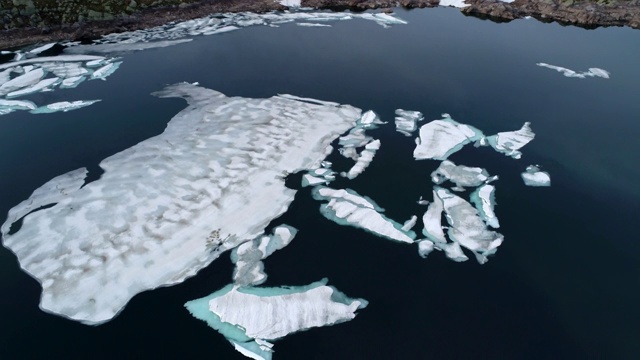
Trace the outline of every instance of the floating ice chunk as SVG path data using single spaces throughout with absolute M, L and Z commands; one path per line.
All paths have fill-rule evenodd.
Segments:
M 549 173 L 541 171 L 537 166 L 531 165 L 526 168 L 526 171 L 521 174 L 522 179 L 527 186 L 539 187 L 543 187 L 550 186 L 550 182 L 551 182 Z
M 460 197 L 452 194 L 448 190 L 437 187 L 434 190 L 437 196 L 442 202 L 450 227 L 448 231 L 448 235 L 451 240 L 472 251 L 476 256 L 480 263 L 484 263 L 487 256 L 495 253 L 498 246 L 502 243 L 504 239 L 502 235 L 493 231 L 487 230 L 486 226 L 475 208 L 469 203 Z
M 406 231 L 408 231 L 412 229 L 415 225 L 417 221 L 417 216 L 413 215 L 409 220 L 405 221 L 405 222 L 402 227 L 401 230 Z
M 86 62 L 86 66 L 89 67 L 96 67 L 104 65 L 104 63 L 108 60 L 105 58 L 100 58 L 98 59 Z
M 309 174 L 305 174 L 302 178 L 302 187 L 315 186 L 321 184 L 325 184 L 329 181 L 323 177 L 317 177 Z
M 419 254 L 422 258 L 426 258 L 434 249 L 434 244 L 432 241 L 428 240 L 420 240 L 422 241 L 418 241 L 418 248 Z
M 349 179 L 354 179 L 366 169 L 372 161 L 380 147 L 380 140 L 373 140 L 367 144 L 364 150 L 358 155 L 356 163 L 348 172 L 340 174 L 344 177 L 346 177 Z
M 358 125 L 368 129 L 375 128 L 377 124 L 378 126 L 379 124 L 383 124 L 385 123 L 381 121 L 376 113 L 370 110 L 369 110 L 362 115 L 361 119 L 359 119 L 358 124 Z
M 535 135 L 531 129 L 529 122 L 525 122 L 521 129 L 515 131 L 505 132 L 501 132 L 495 135 L 486 137 L 487 143 L 497 151 L 502 153 L 515 159 L 521 159 L 522 154 L 519 150 L 534 139 Z
M 421 195 L 417 202 L 417 204 L 422 205 L 429 205 L 429 201 L 428 200 L 424 200 L 422 196 Z
M 395 119 L 396 131 L 397 131 L 407 136 L 411 136 L 411 134 L 417 130 L 417 122 L 423 120 L 423 114 L 418 111 L 410 111 L 399 109 L 395 111 L 396 116 Z
M 42 80 L 36 84 L 30 87 L 24 88 L 18 91 L 10 92 L 7 96 L 8 98 L 21 96 L 37 92 L 47 91 L 50 86 L 54 86 L 60 82 L 60 78 L 54 77 L 56 78 L 50 78 Z M 33 70 L 36 71 L 38 70 Z
M 0 99 L 0 111 L 5 110 L 9 110 L 13 111 L 18 110 L 32 110 L 36 108 L 36 106 L 33 102 L 29 101 L 8 100 Z
M 170 120 L 164 132 L 104 160 L 99 164 L 105 172 L 100 178 L 86 185 L 52 207 L 34 212 L 26 217 L 19 231 L 3 237 L 4 245 L 16 254 L 22 268 L 42 284 L 41 309 L 89 324 L 103 323 L 114 317 L 136 293 L 162 286 L 176 284 L 194 275 L 225 251 L 257 237 L 272 220 L 284 213 L 297 192 L 286 187 L 282 175 L 317 167 L 324 158 L 327 146 L 342 133 L 354 126 L 362 111 L 347 105 L 325 106 L 275 97 L 267 99 L 229 98 L 218 92 L 187 84 L 177 84 L 155 94 L 160 97 L 184 97 L 190 105 Z M 15 220 L 11 215 L 3 227 L 8 229 Z M 55 186 L 50 192 L 60 193 Z
M 235 26 L 227 26 L 219 28 L 203 32 L 202 35 L 211 35 L 225 33 L 233 31 L 240 29 L 239 27 Z
M 1 70 L 21 65 L 42 63 L 51 62 L 77 62 L 97 60 L 103 58 L 99 56 L 87 55 L 57 55 L 59 56 L 45 57 L 39 57 L 17 61 L 7 63 L 3 64 L 0 64 L 0 70 Z
M 435 243 L 444 244 L 447 242 L 442 226 L 442 214 L 444 209 L 442 201 L 437 195 L 435 189 L 433 192 L 433 202 L 429 203 L 428 209 L 423 216 L 423 234 L 430 240 Z
M 328 203 L 321 205 L 320 211 L 326 218 L 335 222 L 341 225 L 347 225 L 363 229 L 381 237 L 400 242 L 409 243 L 413 243 L 416 235 L 413 231 L 406 231 L 402 230 L 402 225 L 386 217 L 380 213 L 379 207 L 369 199 L 363 197 L 351 190 L 336 190 L 320 187 L 313 189 L 312 193 L 313 197 L 318 200 L 328 200 Z
M 420 137 L 416 141 L 417 145 L 414 151 L 414 158 L 418 160 L 426 159 L 445 160 L 447 157 L 461 149 L 465 145 L 474 141 L 480 140 L 483 136 L 481 131 L 471 126 L 458 123 L 447 114 L 443 114 L 443 119 L 432 121 L 420 127 Z
M 464 253 L 459 243 L 455 242 L 450 243 L 446 243 L 444 244 L 440 243 L 434 244 L 435 248 L 439 249 L 444 251 L 446 256 L 450 259 L 457 262 L 463 262 L 468 260 L 468 257 Z
M 194 317 L 203 321 L 227 338 L 240 353 L 253 359 L 271 359 L 272 350 L 270 341 L 282 338 L 289 334 L 314 328 L 338 324 L 355 318 L 357 310 L 365 308 L 369 303 L 363 299 L 352 299 L 331 286 L 326 286 L 328 280 L 324 279 L 306 286 L 269 288 L 227 286 L 206 297 L 187 302 L 185 306 Z
M 68 47 L 63 51 L 66 53 L 73 54 L 96 53 L 102 53 L 106 54 L 113 53 L 118 53 L 134 51 L 138 51 L 157 48 L 162 48 L 176 45 L 192 41 L 192 39 L 181 39 L 177 40 L 167 40 L 138 43 L 128 44 L 124 43 L 114 44 L 96 44 L 72 46 Z M 87 66 L 93 66 L 88 64 L 87 64 Z
M 296 23 L 297 26 L 306 27 L 330 27 L 333 26 L 328 24 L 314 23 L 309 23 L 300 22 Z
M 463 1 L 465 0 L 440 0 L 439 3 L 440 6 L 450 7 L 463 8 L 469 6 L 469 4 L 467 4 Z
M 610 73 L 604 69 L 596 68 L 589 68 L 589 70 L 585 72 L 577 72 L 573 70 L 566 68 L 552 65 L 544 63 L 537 63 L 536 66 L 544 67 L 555 70 L 561 73 L 566 77 L 582 78 L 591 77 L 599 77 L 609 79 L 610 77 Z
M 453 190 L 463 191 L 465 187 L 476 187 L 490 179 L 489 174 L 485 169 L 477 167 L 469 167 L 462 165 L 455 165 L 452 161 L 444 160 L 439 166 L 431 175 L 432 181 L 436 184 L 442 184 L 444 181 L 449 180 L 457 186 Z
M 339 145 L 343 148 L 350 148 L 348 147 L 354 148 L 364 146 L 371 142 L 372 138 L 364 134 L 366 130 L 360 127 L 356 127 L 350 131 L 347 135 L 340 137 L 339 141 Z
M 91 100 L 87 101 L 60 102 L 54 103 L 40 107 L 31 111 L 31 113 L 36 114 L 44 113 L 65 112 L 82 108 L 93 104 L 102 100 Z
M 80 83 L 84 82 L 87 78 L 86 76 L 77 76 L 75 77 L 71 77 L 64 79 L 60 85 L 60 88 L 73 88 L 77 87 Z
M 122 61 L 111 63 L 110 63 L 100 68 L 93 72 L 91 76 L 92 79 L 95 79 L 106 80 L 106 78 L 115 72 L 119 67 L 122 63 Z
M 232 262 L 236 265 L 233 276 L 234 283 L 238 285 L 258 285 L 263 283 L 267 278 L 262 261 L 275 252 L 285 247 L 290 243 L 297 233 L 297 229 L 287 225 L 282 225 L 274 229 L 273 234 L 269 236 L 261 236 L 256 239 L 242 244 L 233 250 L 231 254 Z
M 496 229 L 500 227 L 498 219 L 495 214 L 494 209 L 496 204 L 495 199 L 495 187 L 485 183 L 473 192 L 470 197 L 471 202 L 475 205 L 481 217 L 485 222 L 489 226 Z
M 36 48 L 29 51 L 30 54 L 38 54 L 47 50 L 51 49 L 52 47 L 56 45 L 56 43 L 49 43 Z
M 0 96 L 5 95 L 18 90 L 32 86 L 38 83 L 45 75 L 44 69 L 38 69 L 26 73 L 6 82 L 0 86 Z

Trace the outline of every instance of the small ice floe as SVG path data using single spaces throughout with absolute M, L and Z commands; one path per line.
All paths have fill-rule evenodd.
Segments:
M 118 62 L 109 63 L 106 65 L 94 71 L 92 75 L 91 74 L 91 79 L 95 79 L 106 80 L 106 78 L 115 72 L 119 67 L 122 63 L 122 61 L 118 61 Z
M 413 215 L 409 220 L 405 221 L 401 229 L 401 230 L 406 231 L 410 231 L 416 224 L 417 220 L 417 216 Z
M 434 249 L 434 244 L 432 241 L 428 240 L 424 239 L 426 240 L 419 240 L 417 241 L 418 245 L 418 250 L 419 254 L 422 258 L 426 258 Z
M 410 111 L 399 109 L 395 111 L 396 116 L 395 119 L 396 131 L 400 132 L 406 136 L 411 136 L 413 132 L 417 131 L 417 122 L 423 120 L 424 118 L 422 113 L 418 111 Z
M 29 51 L 30 54 L 39 54 L 45 51 L 50 49 L 58 43 L 50 43 L 38 47 Z
M 467 4 L 463 1 L 465 0 L 440 0 L 439 3 L 440 6 L 450 7 L 463 8 L 469 6 L 469 4 Z
M 327 286 L 327 278 L 305 286 L 279 287 L 272 288 L 252 287 L 240 287 L 230 284 L 206 297 L 186 302 L 185 307 L 194 317 L 205 322 L 221 334 L 233 345 L 235 349 L 248 358 L 270 360 L 273 352 L 273 342 L 293 333 L 317 327 L 329 326 L 352 320 L 356 315 L 357 310 L 365 308 L 369 303 L 363 299 L 352 299 L 332 286 Z
M 429 205 L 430 202 L 427 200 L 423 199 L 423 198 L 421 195 L 419 199 L 418 198 L 417 204 L 422 205 Z
M 30 87 L 40 82 L 40 81 L 45 75 L 45 71 L 42 69 L 37 69 L 28 72 L 22 75 L 20 75 L 4 83 L 0 87 L 0 96 L 6 95 L 13 92 L 26 88 Z
M 482 132 L 474 127 L 456 122 L 447 114 L 443 114 L 443 119 L 432 121 L 420 127 L 420 136 L 416 140 L 416 147 L 414 151 L 414 159 L 419 160 L 428 159 L 445 160 L 452 154 L 460 150 L 466 144 L 480 140 L 483 136 Z
M 604 69 L 598 68 L 590 68 L 585 72 L 577 72 L 573 70 L 566 68 L 552 65 L 544 63 L 537 63 L 536 66 L 544 67 L 555 70 L 561 73 L 566 77 L 580 78 L 593 77 L 599 77 L 607 79 L 611 78 L 610 77 L 610 73 Z
M 36 109 L 36 105 L 30 101 L 6 100 L 0 98 L 0 115 L 9 113 L 14 111 L 21 110 L 32 110 Z
M 372 161 L 380 147 L 380 140 L 372 140 L 366 145 L 364 149 L 357 157 L 356 163 L 353 166 L 348 172 L 341 173 L 341 176 L 346 177 L 349 179 L 354 179 L 366 169 Z
M 328 24 L 314 23 L 299 22 L 295 24 L 298 26 L 305 27 L 331 27 L 333 26 Z
M 272 235 L 263 235 L 251 241 L 242 244 L 235 248 L 231 253 L 231 257 L 232 261 L 235 265 L 233 276 L 234 284 L 243 286 L 250 285 L 258 285 L 264 283 L 268 277 L 264 271 L 264 265 L 262 261 L 275 252 L 287 246 L 293 240 L 298 230 L 288 225 L 282 225 L 275 228 Z
M 458 165 L 448 160 L 446 160 L 441 162 L 439 166 L 435 171 L 431 173 L 431 179 L 436 184 L 442 184 L 443 182 L 449 180 L 457 186 L 452 190 L 459 191 L 464 191 L 464 187 L 475 187 L 479 186 L 490 179 L 490 175 L 485 169 L 477 167 L 469 167 L 462 165 Z
M 384 124 L 384 122 L 382 122 L 377 114 L 371 110 L 365 112 L 359 120 L 358 119 L 357 125 L 365 129 L 373 129 L 377 127 L 377 125 Z
M 354 191 L 349 189 L 345 190 L 336 190 L 325 187 L 317 187 L 312 190 L 313 199 L 329 201 L 321 205 L 320 211 L 326 218 L 335 222 L 340 225 L 347 225 L 363 229 L 381 237 L 400 242 L 409 243 L 413 243 L 416 235 L 413 231 L 406 231 L 402 229 L 402 225 L 388 218 L 380 213 L 384 210 L 374 203 L 371 199 L 361 196 Z
M 522 154 L 519 150 L 535 138 L 535 133 L 531 130 L 529 122 L 525 122 L 521 129 L 515 131 L 505 132 L 501 132 L 491 136 L 486 137 L 486 142 L 497 151 L 515 159 L 521 159 Z
M 102 100 L 93 100 L 87 101 L 82 100 L 78 101 L 69 102 L 67 101 L 54 103 L 50 104 L 31 110 L 31 113 L 35 114 L 48 113 L 62 112 L 66 112 L 78 109 L 89 106 Z
M 489 226 L 496 229 L 500 227 L 498 219 L 495 214 L 494 209 L 496 204 L 495 197 L 495 187 L 492 185 L 484 184 L 473 192 L 470 197 L 471 202 L 475 205 L 481 217 L 485 222 Z
M 525 185 L 535 187 L 545 187 L 550 186 L 550 182 L 551 182 L 549 173 L 540 170 L 538 166 L 531 165 L 526 168 L 526 171 L 521 174 L 521 176 L 525 184 Z

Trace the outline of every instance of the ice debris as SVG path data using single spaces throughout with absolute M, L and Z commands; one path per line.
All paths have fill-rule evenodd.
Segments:
M 407 136 L 411 136 L 413 132 L 417 131 L 417 122 L 423 120 L 424 118 L 422 113 L 418 111 L 410 111 L 399 109 L 395 111 L 396 116 L 395 119 L 396 131 L 397 131 Z
M 521 129 L 515 131 L 505 132 L 501 132 L 495 135 L 486 137 L 486 142 L 497 151 L 515 159 L 521 159 L 522 154 L 519 150 L 534 139 L 535 133 L 531 130 L 529 122 L 525 122 Z M 482 141 L 480 144 L 483 145 Z
M 380 147 L 380 140 L 372 140 L 366 145 L 364 149 L 357 157 L 356 163 L 353 166 L 348 172 L 341 173 L 341 176 L 346 177 L 349 179 L 353 179 L 363 172 L 369 166 Z
M 536 65 L 541 67 L 545 67 L 550 69 L 555 70 L 561 73 L 566 77 L 582 78 L 591 77 L 599 77 L 607 79 L 611 78 L 610 77 L 610 73 L 604 69 L 598 68 L 590 68 L 585 72 L 577 72 L 573 70 L 566 68 L 552 65 L 544 63 L 537 63 Z
M 251 241 L 243 243 L 234 249 L 231 253 L 231 258 L 235 266 L 233 277 L 234 284 L 243 286 L 250 285 L 259 285 L 266 281 L 267 276 L 264 270 L 264 266 L 262 261 L 275 252 L 287 246 L 293 240 L 298 230 L 288 225 L 282 225 L 275 228 L 272 235 L 263 235 Z
M 480 140 L 484 136 L 481 131 L 471 126 L 458 123 L 447 114 L 443 114 L 443 119 L 432 121 L 420 127 L 420 137 L 416 139 L 416 147 L 414 151 L 414 158 L 418 160 L 428 159 L 445 160 L 452 154 L 458 151 L 466 144 Z
M 230 284 L 206 297 L 186 302 L 185 307 L 194 317 L 205 322 L 225 337 L 237 351 L 250 358 L 272 360 L 273 346 L 272 342 L 293 333 L 317 327 L 329 326 L 352 320 L 356 315 L 357 310 L 365 308 L 369 303 L 363 299 L 352 299 L 332 286 L 327 286 L 327 279 L 304 286 L 266 288 L 256 287 L 240 287 Z
M 112 319 L 136 293 L 162 286 L 176 284 L 195 274 L 224 252 L 257 237 L 272 220 L 286 211 L 296 192 L 286 187 L 282 174 L 318 167 L 326 155 L 326 149 L 332 141 L 355 125 L 361 114 L 359 109 L 347 105 L 335 106 L 318 105 L 276 97 L 267 99 L 231 98 L 215 91 L 184 83 L 170 86 L 154 95 L 161 97 L 183 97 L 190 105 L 170 120 L 164 132 L 103 160 L 99 165 L 105 172 L 100 178 L 79 188 L 81 169 L 72 176 L 74 180 L 62 197 L 60 187 L 51 182 L 34 192 L 33 198 L 53 198 L 54 206 L 25 215 L 21 229 L 11 235 L 8 230 L 28 205 L 21 204 L 12 210 L 2 229 L 4 245 L 15 253 L 22 268 L 42 284 L 41 309 L 88 324 L 98 324 Z
M 376 235 L 391 240 L 407 243 L 413 243 L 416 235 L 413 231 L 407 231 L 402 229 L 402 225 L 388 218 L 381 214 L 384 210 L 374 203 L 371 199 L 361 196 L 354 191 L 349 189 L 345 190 L 343 189 L 337 190 L 325 187 L 317 187 L 312 190 L 313 199 L 329 201 L 328 203 L 322 204 L 319 211 L 328 219 L 333 221 L 341 225 L 347 225 L 363 229 Z
M 446 160 L 441 162 L 439 166 L 431 175 L 432 181 L 436 184 L 442 184 L 443 182 L 449 180 L 457 186 L 452 190 L 459 191 L 464 191 L 464 187 L 476 187 L 491 179 L 488 172 L 485 169 L 477 167 L 469 167 L 462 165 L 458 165 L 448 160 Z
M 543 187 L 550 186 L 550 182 L 551 182 L 549 173 L 540 170 L 538 166 L 531 165 L 526 168 L 526 171 L 521 174 L 521 176 L 525 184 L 525 185 L 535 187 Z

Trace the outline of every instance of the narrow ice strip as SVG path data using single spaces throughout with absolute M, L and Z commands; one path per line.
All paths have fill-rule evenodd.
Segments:
M 58 55 L 60 56 L 44 57 L 39 57 L 23 60 L 0 64 L 0 70 L 2 70 L 13 67 L 21 65 L 42 63 L 47 62 L 77 62 L 97 60 L 104 59 L 100 56 L 86 55 Z
M 110 63 L 94 71 L 92 75 L 91 74 L 91 79 L 99 79 L 104 81 L 109 76 L 115 72 L 119 68 L 122 63 L 122 61 L 111 63 Z
M 450 7 L 463 8 L 469 6 L 469 4 L 467 4 L 462 0 L 440 0 L 439 2 L 439 6 Z
M 0 110 L 32 110 L 36 109 L 36 105 L 32 102 L 30 101 L 8 100 L 0 99 Z
M 335 222 L 340 225 L 346 225 L 363 229 L 378 236 L 392 240 L 405 243 L 413 243 L 416 235 L 413 231 L 406 231 L 402 230 L 402 225 L 382 215 L 370 202 L 353 191 L 336 190 L 340 192 L 333 192 L 330 196 L 326 196 L 327 192 L 323 194 L 322 190 L 328 188 L 317 188 L 312 191 L 314 198 L 321 200 L 328 200 L 328 203 L 321 205 L 320 212 L 328 219 Z M 343 193 L 345 196 L 338 195 Z
M 16 254 L 22 268 L 42 284 L 41 309 L 88 324 L 104 323 L 114 317 L 136 293 L 163 286 L 176 284 L 194 275 L 222 253 L 259 236 L 272 220 L 284 213 L 297 192 L 286 187 L 282 174 L 319 167 L 331 142 L 355 125 L 361 114 L 359 109 L 347 105 L 325 106 L 279 98 L 259 99 L 228 97 L 215 91 L 184 83 L 170 86 L 154 95 L 161 97 L 183 97 L 190 105 L 171 119 L 163 133 L 103 160 L 99 165 L 105 172 L 100 178 L 75 191 L 49 208 L 36 211 L 25 217 L 21 229 L 14 234 L 2 236 L 4 245 Z M 15 218 L 10 215 L 2 229 L 9 229 Z M 60 192 L 54 187 L 52 196 Z
M 395 111 L 396 116 L 395 119 L 396 131 L 400 132 L 406 136 L 411 136 L 413 132 L 417 131 L 417 122 L 423 120 L 423 114 L 418 111 L 410 111 L 399 109 Z
M 21 89 L 27 88 L 39 83 L 41 79 L 46 75 L 43 69 L 36 69 L 14 78 L 6 82 L 0 86 L 0 96 L 9 94 L 9 93 L 17 91 Z
M 409 220 L 405 221 L 401 229 L 403 231 L 410 231 L 416 224 L 417 220 L 417 216 L 413 215 Z
M 49 43 L 36 48 L 29 51 L 30 54 L 38 54 L 50 49 L 57 44 L 55 43 Z
M 463 191 L 465 187 L 475 187 L 479 186 L 490 179 L 490 175 L 485 169 L 477 167 L 469 167 L 462 165 L 457 165 L 450 161 L 444 160 L 435 171 L 431 173 L 431 179 L 436 184 L 441 184 L 448 180 L 455 184 L 457 186 L 452 190 Z
M 356 162 L 348 172 L 340 174 L 344 177 L 346 177 L 349 179 L 354 179 L 363 172 L 364 172 L 373 160 L 376 154 L 380 147 L 380 140 L 373 140 L 366 145 L 364 150 L 359 155 Z
M 83 45 L 69 46 L 63 51 L 68 54 L 79 54 L 96 53 L 107 54 L 129 52 L 168 47 L 185 43 L 192 41 L 192 39 L 179 39 L 177 40 L 166 40 L 129 44 L 125 43 L 113 44 L 99 44 Z
M 60 88 L 73 88 L 77 87 L 80 83 L 84 82 L 87 78 L 86 76 L 78 76 L 76 77 L 72 77 L 64 79 L 60 85 Z
M 485 184 L 474 191 L 470 196 L 470 200 L 475 206 L 484 222 L 489 226 L 496 229 L 500 227 L 498 218 L 495 214 L 494 209 L 496 204 L 495 197 L 495 188 L 493 185 Z
M 328 106 L 339 106 L 340 104 L 338 103 L 326 101 L 319 100 L 311 98 L 295 96 L 296 95 L 284 94 L 278 94 L 277 96 L 281 98 L 292 100 L 294 100 L 311 103 L 312 104 Z
M 531 165 L 526 168 L 526 171 L 521 174 L 521 176 L 525 184 L 525 185 L 535 187 L 545 187 L 550 186 L 551 181 L 549 173 L 542 171 L 536 166 Z
M 447 114 L 443 114 L 443 119 L 432 121 L 420 127 L 420 136 L 416 140 L 416 147 L 414 151 L 414 159 L 419 160 L 427 159 L 446 160 L 452 154 L 460 150 L 465 145 L 471 142 L 480 140 L 483 136 L 481 131 L 471 126 L 458 123 Z
M 96 100 L 84 101 L 80 101 L 66 102 L 59 102 L 46 105 L 33 110 L 30 112 L 34 114 L 49 113 L 62 112 L 66 112 L 78 109 L 89 106 L 102 100 Z
M 525 122 L 521 129 L 515 131 L 505 132 L 501 132 L 495 135 L 486 137 L 487 143 L 497 151 L 515 159 L 521 159 L 522 154 L 519 150 L 535 138 L 535 133 L 531 130 L 529 122 Z
M 30 87 L 24 88 L 17 91 L 11 92 L 6 96 L 9 98 L 22 96 L 38 92 L 47 91 L 51 87 L 61 82 L 60 78 L 50 78 L 42 80 L 36 84 Z
M 337 198 L 345 200 L 355 204 L 362 207 L 366 207 L 375 210 L 379 212 L 384 212 L 384 209 L 377 204 L 370 198 L 366 196 L 361 196 L 356 192 L 350 189 L 338 189 L 338 190 L 326 187 L 320 187 L 313 189 L 312 196 L 317 200 L 330 200 L 333 198 Z
M 610 77 L 610 73 L 604 69 L 596 68 L 590 68 L 585 72 L 577 72 L 573 70 L 566 68 L 548 64 L 544 63 L 538 63 L 535 65 L 542 67 L 548 68 L 557 71 L 561 73 L 566 77 L 580 78 L 593 77 L 599 77 L 607 79 L 611 78 Z
M 295 25 L 302 27 L 331 27 L 333 26 L 328 24 L 314 23 L 307 23 L 299 22 Z
M 62 78 L 67 78 L 76 77 L 89 74 L 90 71 L 84 68 L 81 62 L 57 62 L 53 63 L 46 63 L 38 64 L 41 68 L 47 71 L 52 73 L 56 76 Z
M 355 318 L 357 310 L 365 308 L 369 303 L 363 299 L 352 299 L 332 286 L 327 286 L 327 279 L 322 280 L 305 286 L 268 288 L 227 286 L 206 297 L 186 302 L 185 307 L 194 317 L 205 322 L 231 342 L 238 351 L 251 359 L 271 359 L 273 351 L 271 341 L 280 339 L 292 333 L 319 327 L 329 326 L 349 321 Z
M 435 189 L 433 192 L 433 202 L 429 203 L 427 210 L 423 216 L 423 235 L 433 242 L 440 244 L 444 244 L 447 242 L 442 225 L 442 216 L 444 209 L 442 201 L 437 195 Z

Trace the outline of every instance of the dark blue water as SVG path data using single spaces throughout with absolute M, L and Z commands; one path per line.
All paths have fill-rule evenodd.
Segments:
M 55 176 L 86 165 L 97 175 L 97 165 L 102 159 L 161 132 L 170 118 L 186 106 L 181 99 L 157 99 L 148 94 L 176 81 L 196 82 L 229 95 L 266 98 L 282 92 L 344 103 L 376 111 L 385 121 L 392 121 L 395 108 L 421 110 L 429 121 L 448 111 L 456 120 L 479 127 L 487 134 L 516 129 L 529 120 L 537 136 L 517 161 L 488 149 L 468 147 L 451 157 L 455 163 L 484 167 L 501 178 L 497 183 L 497 212 L 506 241 L 487 264 L 450 262 L 437 252 L 422 260 L 414 247 L 393 243 L 352 228 L 341 227 L 323 218 L 306 188 L 298 193 L 290 211 L 273 224 L 284 222 L 301 229 L 293 244 L 266 259 L 267 285 L 304 285 L 325 277 L 346 295 L 368 299 L 371 304 L 351 322 L 292 335 L 276 343 L 274 359 L 602 359 L 635 359 L 640 357 L 640 247 L 636 225 L 640 211 L 639 154 L 640 32 L 624 28 L 589 30 L 523 20 L 502 25 L 465 17 L 452 8 L 398 12 L 410 24 L 386 29 L 365 21 L 338 22 L 331 28 L 302 28 L 291 24 L 276 28 L 249 28 L 218 36 L 200 37 L 188 44 L 124 55 L 122 67 L 105 82 L 90 81 L 73 90 L 62 90 L 30 97 L 38 103 L 103 98 L 102 102 L 76 111 L 38 116 L 17 112 L 0 118 L 0 215 L 27 197 L 34 189 Z M 181 285 L 146 292 L 135 297 L 118 317 L 103 326 L 88 327 L 38 310 L 40 288 L 37 282 L 21 271 L 13 254 L 0 248 L 0 359 L 208 358 L 243 359 L 221 336 L 183 310 L 184 302 L 207 295 L 230 282 L 232 266 L 226 255 Z M 428 176 L 438 163 L 412 159 L 413 141 L 394 131 L 392 123 L 375 131 L 383 145 L 369 169 L 355 181 L 337 181 L 333 187 L 349 187 L 376 200 L 391 218 L 403 221 L 426 210 L 415 203 L 420 194 L 429 197 L 431 186 Z M 581 71 L 595 66 L 611 71 L 611 79 L 573 79 L 534 65 L 540 61 Z M 519 176 L 527 165 L 538 163 L 552 174 L 552 188 L 525 188 Z

